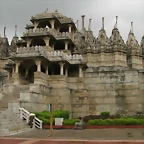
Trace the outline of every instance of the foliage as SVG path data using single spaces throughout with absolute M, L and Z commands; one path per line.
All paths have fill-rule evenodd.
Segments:
M 81 120 L 77 119 L 67 119 L 63 121 L 63 125 L 69 125 L 67 126 L 73 125 L 74 126 L 76 122 L 79 122 Z
M 93 126 L 107 126 L 122 125 L 144 125 L 144 119 L 129 118 L 121 118 L 117 119 L 101 119 L 89 120 L 87 124 Z
M 108 117 L 110 114 L 110 112 L 108 111 L 103 111 L 103 113 L 102 111 L 100 115 L 104 117 Z
M 69 112 L 67 111 L 54 111 L 53 114 L 53 118 L 61 118 L 68 119 L 69 117 Z M 40 112 L 32 112 L 37 115 L 35 116 L 40 119 L 41 117 L 46 119 L 50 119 L 50 112 L 48 111 L 44 111 Z

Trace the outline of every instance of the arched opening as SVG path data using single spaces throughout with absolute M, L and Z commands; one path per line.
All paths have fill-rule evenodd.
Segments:
M 64 42 L 60 41 L 57 41 L 54 46 L 54 50 L 64 50 L 65 49 L 65 45 Z
M 53 64 L 49 65 L 49 75 L 60 75 L 60 65 L 56 63 L 51 63 Z
M 43 39 L 41 38 L 34 38 L 32 41 L 30 46 L 45 46 L 46 45 Z
M 38 71 L 37 70 L 37 67 L 35 63 L 36 62 L 31 59 L 27 60 L 22 61 L 19 67 L 19 73 L 21 84 L 25 84 L 34 83 L 34 72 Z
M 46 28 L 47 25 L 50 29 L 51 27 L 51 25 L 49 21 L 48 20 L 46 21 L 40 22 L 38 26 L 38 28 Z
M 79 77 L 79 69 L 77 65 L 71 65 L 69 68 L 68 73 L 68 77 Z

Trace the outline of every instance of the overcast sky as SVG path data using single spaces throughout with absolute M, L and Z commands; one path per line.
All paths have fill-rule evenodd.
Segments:
M 44 12 L 47 7 L 50 12 L 55 11 L 56 9 L 61 13 L 69 17 L 73 18 L 74 21 L 79 20 L 80 20 L 79 25 L 79 30 L 81 27 L 81 15 L 85 15 L 85 26 L 87 29 L 88 25 L 88 21 L 91 17 L 92 21 L 91 28 L 93 32 L 96 37 L 98 36 L 98 32 L 101 28 L 101 18 L 105 16 L 105 29 L 109 38 L 110 34 L 111 36 L 111 32 L 114 26 L 115 21 L 115 17 L 118 16 L 118 28 L 122 37 L 126 42 L 130 28 L 130 23 L 133 22 L 134 28 L 134 33 L 138 41 L 140 42 L 142 37 L 144 33 L 144 0 L 0 0 L 0 33 L 2 37 L 3 35 L 3 28 L 6 27 L 6 35 L 9 39 L 10 41 L 14 34 L 14 29 L 16 24 L 18 27 L 17 33 L 19 37 L 22 36 L 22 33 L 25 32 L 25 26 L 30 23 L 30 19 L 32 15 L 38 14 Z

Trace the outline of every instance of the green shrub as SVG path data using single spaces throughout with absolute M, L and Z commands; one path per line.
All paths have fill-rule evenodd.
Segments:
M 140 119 L 130 118 L 120 118 L 118 119 L 104 119 L 106 120 L 101 119 L 89 120 L 87 124 L 93 126 L 105 126 L 120 125 L 144 125 L 144 119 Z
M 100 115 L 106 117 L 107 117 L 111 114 L 110 113 L 109 111 L 104 111 L 103 113 L 102 111 Z
M 79 122 L 81 120 L 77 119 L 67 119 L 63 121 L 63 125 L 69 125 L 67 126 L 73 125 L 74 126 L 76 122 Z
M 69 112 L 67 111 L 54 111 L 53 114 L 53 118 L 61 118 L 68 119 L 69 117 Z M 37 115 L 35 116 L 40 119 L 42 117 L 44 117 L 46 119 L 50 119 L 50 112 L 48 111 L 44 111 L 40 112 L 32 112 Z

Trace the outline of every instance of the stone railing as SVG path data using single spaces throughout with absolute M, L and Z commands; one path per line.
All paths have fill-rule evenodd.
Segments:
M 47 52 L 47 55 L 50 57 L 61 57 L 66 60 L 68 61 L 75 60 L 81 60 L 82 62 L 83 58 L 82 55 L 74 54 L 76 55 L 68 55 L 62 51 L 55 51 L 51 52 Z
M 38 51 L 44 51 L 44 48 L 40 46 L 34 46 L 30 47 L 23 47 L 17 48 L 17 51 L 15 52 L 19 53 L 23 52 L 21 53 L 25 52 L 28 52 L 33 51 L 31 52 Z
M 33 46 L 31 47 L 27 47 L 17 48 L 17 50 L 16 55 L 20 54 L 24 54 L 28 55 L 26 54 L 30 55 L 31 53 L 31 56 L 37 54 L 35 53 L 39 53 L 46 58 L 52 60 L 56 60 L 54 59 L 59 58 L 60 60 L 75 61 L 79 61 L 77 60 L 83 61 L 83 59 L 82 55 L 74 54 L 76 55 L 69 55 L 65 53 L 62 51 L 56 51 L 50 52 L 46 52 L 44 48 L 40 46 Z

